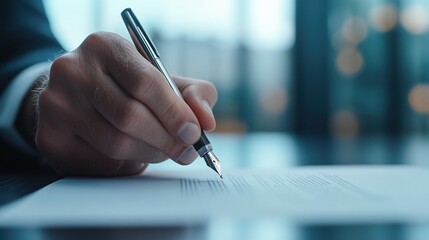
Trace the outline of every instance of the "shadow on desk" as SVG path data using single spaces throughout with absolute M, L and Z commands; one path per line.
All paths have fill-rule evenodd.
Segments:
M 28 174 L 20 173 L 18 174 L 0 174 L 0 206 L 2 206 L 20 198 L 33 192 L 59 179 L 59 177 L 53 173 L 49 174 L 33 174 L 35 173 Z
M 412 226 L 395 224 L 383 225 L 367 225 L 313 226 L 294 226 L 286 222 L 278 223 L 259 221 L 245 221 L 232 222 L 230 226 L 225 225 L 221 227 L 216 223 L 211 223 L 195 226 L 144 227 L 140 228 L 135 227 L 131 228 L 65 228 L 43 229 L 0 229 L 0 239 L 32 239 L 37 240 L 41 239 L 54 240 L 60 239 L 65 240 L 73 239 L 86 240 L 90 240 L 103 239 L 107 240 L 126 239 L 132 240 L 137 239 L 153 239 L 162 240 L 173 239 L 177 240 L 184 239 L 218 239 L 227 240 L 232 239 L 237 240 L 241 239 L 245 240 L 260 239 L 274 240 L 278 239 L 315 240 L 392 240 L 425 240 L 429 238 L 429 232 L 427 226 Z
M 119 239 L 123 240 L 146 239 L 155 239 L 159 240 L 168 239 L 204 239 L 204 227 L 194 226 L 196 227 L 170 227 L 162 227 L 120 228 L 64 228 L 42 229 L 0 229 L 0 239 L 14 239 L 19 240 L 23 239 L 40 240 L 38 239 L 55 240 L 59 239 L 64 240 L 94 240 L 98 239 L 109 240 L 114 240 Z

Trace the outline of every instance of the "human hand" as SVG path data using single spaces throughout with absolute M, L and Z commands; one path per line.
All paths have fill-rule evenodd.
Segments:
M 58 58 L 52 63 L 48 85 L 41 91 L 38 99 L 39 107 L 37 128 L 35 140 L 36 145 L 56 171 L 63 175 L 89 175 L 106 176 L 135 174 L 144 170 L 148 163 L 157 163 L 169 158 L 180 164 L 189 164 L 198 156 L 192 146 L 200 137 L 201 129 L 211 132 L 215 127 L 215 121 L 211 109 L 217 99 L 216 90 L 212 84 L 206 81 L 178 77 L 174 78 L 186 102 L 180 99 L 172 90 L 159 71 L 140 55 L 133 45 L 128 41 L 115 34 L 109 33 L 97 33 L 89 35 L 77 49 Z

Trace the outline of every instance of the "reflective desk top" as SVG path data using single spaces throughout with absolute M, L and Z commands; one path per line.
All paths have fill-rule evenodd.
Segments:
M 410 137 L 395 139 L 389 139 L 378 137 L 371 137 L 359 139 L 340 140 L 305 137 L 298 137 L 286 134 L 274 133 L 253 133 L 244 135 L 224 134 L 211 134 L 210 138 L 217 154 L 222 162 L 222 167 L 226 169 L 275 169 L 301 165 L 362 164 L 410 164 L 429 168 L 429 137 Z M 207 222 L 195 223 L 176 226 L 129 227 L 89 228 L 9 229 L 0 229 L 0 239 L 220 239 L 342 239 L 405 239 L 416 240 L 429 238 L 429 223 L 411 224 L 403 224 L 381 223 L 377 224 L 363 223 L 359 224 L 315 225 L 304 225 L 281 219 L 214 219 Z M 0 174 L 0 206 L 4 206 L 56 180 L 56 176 L 44 174 Z M 165 169 L 172 170 L 183 167 L 168 161 L 151 167 L 155 169 Z M 200 169 L 208 171 L 203 161 L 197 160 L 187 169 Z

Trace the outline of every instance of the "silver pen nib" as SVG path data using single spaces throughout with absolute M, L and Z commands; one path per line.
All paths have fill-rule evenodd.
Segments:
M 222 177 L 220 162 L 216 156 L 212 151 L 208 151 L 203 157 L 208 167 L 212 168 L 215 172 L 219 174 L 219 175 L 223 180 L 223 175 Z

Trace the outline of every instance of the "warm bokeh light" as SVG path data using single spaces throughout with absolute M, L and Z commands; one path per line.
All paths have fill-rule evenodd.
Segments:
M 288 99 L 285 89 L 281 88 L 274 88 L 272 89 L 267 89 L 261 92 L 260 99 L 260 104 L 263 110 L 267 113 L 271 115 L 277 115 L 282 113 L 285 109 L 287 105 Z
M 356 44 L 361 42 L 367 37 L 368 33 L 367 24 L 363 18 L 359 17 L 351 17 L 347 19 L 346 19 L 343 24 L 341 30 L 343 36 L 346 41 Z
M 218 118 L 215 132 L 221 132 L 238 133 L 242 133 L 247 131 L 247 128 L 246 124 L 238 119 L 230 118 L 227 119 L 219 119 Z
M 333 114 L 333 115 L 330 122 L 330 127 L 332 135 L 343 138 L 351 138 L 355 137 L 359 134 L 360 126 L 359 121 L 357 117 L 353 112 L 354 111 L 346 110 L 342 110 Z
M 425 114 L 429 114 L 429 84 L 416 84 L 411 90 L 408 98 L 410 106 L 415 112 Z
M 398 15 L 396 6 L 392 4 L 386 3 L 387 4 L 383 4 L 375 6 L 370 12 L 369 17 L 372 24 L 375 29 L 380 32 L 386 32 L 391 30 L 396 26 L 398 19 Z
M 341 50 L 340 51 L 336 59 L 336 63 L 338 68 L 340 72 L 346 75 L 353 75 L 360 71 L 363 67 L 364 63 L 364 60 L 362 54 L 354 47 L 346 47 Z
M 424 7 L 420 5 L 416 4 L 415 5 L 411 5 L 405 8 L 402 12 L 400 18 L 401 23 L 405 29 L 409 32 L 413 34 L 422 34 L 426 32 L 429 28 L 429 10 Z

